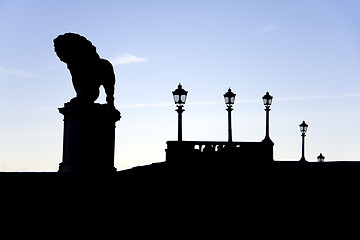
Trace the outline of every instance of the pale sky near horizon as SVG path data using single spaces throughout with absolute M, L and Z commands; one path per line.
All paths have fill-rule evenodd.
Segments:
M 265 113 L 261 98 L 267 90 L 274 98 L 270 114 L 270 136 L 274 142 L 274 159 L 279 160 L 299 160 L 301 156 L 301 139 L 299 125 L 304 119 L 309 126 L 306 138 L 306 160 L 315 161 L 320 152 L 325 156 L 325 161 L 348 160 L 360 160 L 360 0 L 309 0 L 299 1 L 231 0 L 115 1 L 84 1 L 6 0 L 0 2 L 0 171 L 57 171 L 62 158 L 63 116 L 56 110 L 75 96 L 71 81 L 71 76 L 65 64 L 58 59 L 53 49 L 53 39 L 66 32 L 74 32 L 84 36 L 95 45 L 100 56 L 113 62 L 116 78 L 115 104 L 122 117 L 116 128 L 115 167 L 119 170 L 165 160 L 166 140 L 177 140 L 177 115 L 171 93 L 180 82 L 189 93 L 183 116 L 183 140 L 227 141 L 227 114 L 223 96 L 229 87 L 237 94 L 233 114 L 233 141 L 261 141 L 265 134 Z M 103 91 L 97 102 L 105 102 Z

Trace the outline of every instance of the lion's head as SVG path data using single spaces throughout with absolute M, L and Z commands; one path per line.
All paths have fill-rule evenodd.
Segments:
M 100 58 L 96 51 L 96 47 L 92 45 L 92 43 L 84 37 L 78 34 L 74 33 L 67 33 L 58 36 L 54 41 L 54 45 L 55 51 L 60 60 L 68 64 L 71 64 L 79 61 L 86 62 L 99 60 Z

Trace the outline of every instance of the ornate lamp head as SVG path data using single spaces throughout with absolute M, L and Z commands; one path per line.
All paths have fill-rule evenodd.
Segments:
M 188 91 L 187 91 L 183 89 L 181 84 L 179 82 L 178 88 L 174 91 L 172 92 L 175 104 L 180 105 L 184 105 L 186 101 Z
M 270 92 L 266 92 L 266 94 L 262 97 L 264 105 L 266 106 L 264 107 L 270 107 L 270 106 L 272 103 L 273 97 L 268 93 Z
M 234 103 L 236 94 L 233 93 L 229 87 L 228 92 L 225 93 L 224 96 L 225 103 L 228 107 L 233 105 Z
M 305 122 L 304 120 L 299 126 L 300 126 L 300 131 L 303 135 L 304 134 L 307 132 L 308 126 Z

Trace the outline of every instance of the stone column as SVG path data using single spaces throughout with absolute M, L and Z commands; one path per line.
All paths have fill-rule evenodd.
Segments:
M 110 107 L 106 104 L 102 104 L 92 103 L 84 104 L 69 102 L 64 107 L 59 108 L 59 112 L 64 115 L 63 157 L 59 167 L 59 172 L 95 173 L 107 173 L 116 172 L 114 165 L 115 126 L 115 124 L 120 118 L 120 112 L 113 107 Z

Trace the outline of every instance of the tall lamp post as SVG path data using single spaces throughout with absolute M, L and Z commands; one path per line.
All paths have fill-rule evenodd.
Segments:
M 185 104 L 187 96 L 188 91 L 187 91 L 183 89 L 181 84 L 179 82 L 178 88 L 174 91 L 172 92 L 175 104 L 177 105 L 177 109 L 176 110 L 178 113 L 178 141 L 181 142 L 182 140 L 182 112 L 184 112 L 183 105 Z
M 270 107 L 272 103 L 273 97 L 268 93 L 270 92 L 266 92 L 266 94 L 262 97 L 265 108 L 266 114 L 266 135 L 264 140 L 270 140 L 269 133 L 269 117 Z
M 302 133 L 301 137 L 302 135 L 302 158 L 301 156 L 300 162 L 307 162 L 305 158 L 305 136 L 306 136 L 305 134 L 308 128 L 308 126 L 305 122 L 304 120 L 299 126 L 300 126 L 300 132 Z
M 232 106 L 234 103 L 236 94 L 233 93 L 229 87 L 228 91 L 224 95 L 225 104 L 227 105 L 228 117 L 228 141 L 231 142 L 232 142 L 232 135 L 231 118 L 231 111 L 233 110 Z

